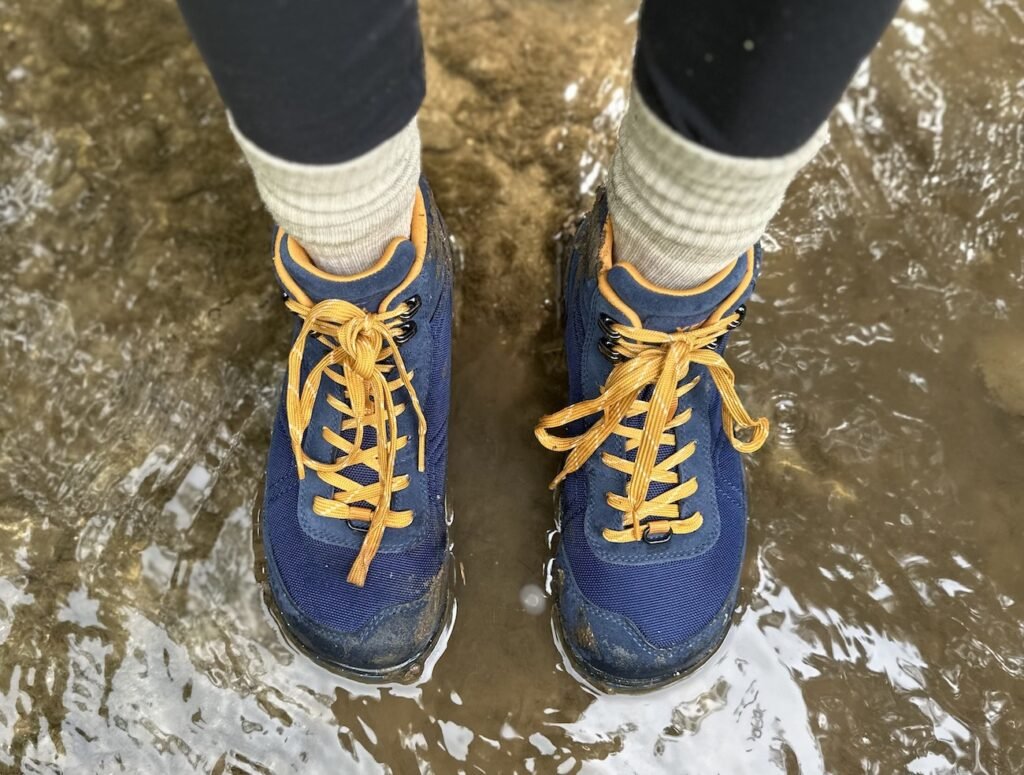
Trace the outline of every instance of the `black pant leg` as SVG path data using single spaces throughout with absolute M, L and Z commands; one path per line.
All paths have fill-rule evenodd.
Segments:
M 343 162 L 367 152 L 405 127 L 417 112 L 425 93 L 423 51 L 416 0 L 185 0 L 177 1 L 226 105 L 240 131 L 262 149 L 290 161 L 314 164 Z
M 641 10 L 638 42 L 634 67 L 636 87 L 651 109 L 678 132 L 713 150 L 737 156 L 774 157 L 792 151 L 809 139 L 835 106 L 862 60 L 869 54 L 895 14 L 900 0 L 646 0 Z

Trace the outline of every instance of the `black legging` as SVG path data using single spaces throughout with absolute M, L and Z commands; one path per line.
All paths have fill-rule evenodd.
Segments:
M 416 0 L 178 0 L 181 10 L 236 125 L 251 141 L 276 156 L 301 163 L 336 163 L 359 156 L 401 130 L 417 112 L 425 92 L 423 54 Z M 635 63 L 635 82 L 646 103 L 672 128 L 711 149 L 733 155 L 761 157 L 779 156 L 800 146 L 828 116 L 862 59 L 870 52 L 897 9 L 900 0 L 648 0 L 642 5 Z

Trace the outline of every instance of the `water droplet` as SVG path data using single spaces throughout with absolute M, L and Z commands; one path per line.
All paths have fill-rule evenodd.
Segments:
M 526 584 L 520 591 L 520 603 L 526 612 L 533 615 L 540 615 L 546 610 L 546 597 L 544 591 L 537 584 Z

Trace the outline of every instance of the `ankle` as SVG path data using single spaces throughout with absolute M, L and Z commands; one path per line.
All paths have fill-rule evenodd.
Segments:
M 277 223 L 305 248 L 314 264 L 325 271 L 340 275 L 355 274 L 373 265 L 395 237 L 407 237 L 420 175 L 420 139 L 417 124 L 414 118 L 403 130 L 362 156 L 336 164 L 324 165 L 301 164 L 278 158 L 257 147 L 232 125 L 233 132 L 254 174 L 261 199 Z
M 764 229 L 781 204 L 786 188 L 802 167 L 813 157 L 828 136 L 824 126 L 802 147 L 782 157 L 767 159 L 735 157 L 712 151 L 676 133 L 652 112 L 634 89 L 619 135 L 619 144 L 612 161 L 608 181 L 609 208 L 615 231 L 615 261 L 634 265 L 649 282 L 668 288 L 685 289 L 698 285 L 728 265 L 762 236 Z

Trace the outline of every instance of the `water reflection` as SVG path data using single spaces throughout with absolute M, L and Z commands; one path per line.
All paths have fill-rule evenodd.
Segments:
M 741 607 L 731 636 L 712 660 L 684 682 L 640 698 L 599 696 L 577 680 L 555 646 L 544 584 L 553 509 L 546 485 L 558 463 L 533 444 L 531 422 L 564 401 L 553 266 L 607 163 L 625 98 L 635 3 L 423 1 L 431 94 L 422 116 L 426 166 L 462 253 L 452 429 L 458 620 L 421 679 L 411 686 L 363 687 L 316 665 L 283 640 L 255 582 L 250 522 L 284 358 L 287 324 L 263 261 L 267 224 L 223 122 L 221 108 L 171 4 L 49 1 L 4 6 L 5 61 L 0 106 L 0 220 L 6 259 L 0 266 L 0 625 L 0 768 L 33 772 L 380 772 L 652 772 L 1014 772 L 1024 757 L 1024 620 L 1019 528 L 1024 410 L 1024 269 L 1019 225 L 1024 177 L 1019 115 L 1024 9 L 1019 0 L 908 2 L 878 55 L 858 73 L 832 124 L 833 142 L 796 186 L 766 241 L 766 265 L 749 321 L 731 345 L 744 399 L 774 418 L 775 435 L 750 466 L 753 512 Z

